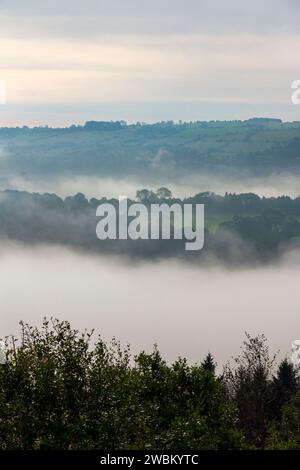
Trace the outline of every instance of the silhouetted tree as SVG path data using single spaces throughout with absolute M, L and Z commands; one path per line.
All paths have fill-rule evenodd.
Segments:
M 216 365 L 213 358 L 212 354 L 209 352 L 204 360 L 201 364 L 202 368 L 205 370 L 210 372 L 214 374 L 215 373 Z
M 264 335 L 260 335 L 253 337 L 246 333 L 246 339 L 243 344 L 241 355 L 235 359 L 235 367 L 227 366 L 224 373 L 224 378 L 226 383 L 230 398 L 236 406 L 238 410 L 238 426 L 243 432 L 248 440 L 261 449 L 264 445 L 270 420 L 270 404 L 272 401 L 272 389 L 271 384 L 272 372 L 276 356 L 270 357 L 267 341 Z
M 285 358 L 280 364 L 278 368 L 277 373 L 273 380 L 273 398 L 270 411 L 276 419 L 280 419 L 281 417 L 283 407 L 290 399 L 295 393 L 297 389 L 297 380 L 296 371 L 291 363 Z

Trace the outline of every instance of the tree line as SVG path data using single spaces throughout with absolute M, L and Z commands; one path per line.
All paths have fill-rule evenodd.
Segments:
M 122 348 L 114 338 L 109 344 L 100 338 L 93 339 L 93 332 L 74 330 L 68 322 L 54 319 L 44 319 L 41 329 L 22 323 L 19 337 L 8 337 L 5 341 L 5 357 L 0 366 L 0 449 L 95 449 L 104 450 L 127 449 L 205 449 L 228 450 L 267 449 L 300 449 L 300 385 L 298 372 L 287 359 L 277 363 L 277 358 L 269 352 L 266 338 L 262 335 L 255 337 L 247 335 L 240 354 L 232 364 L 226 364 L 221 373 L 217 373 L 214 358 L 210 353 L 198 364 L 190 365 L 185 358 L 180 358 L 171 365 L 166 363 L 156 346 L 151 353 L 141 352 L 133 357 L 129 347 Z
M 96 198 L 88 199 L 81 193 L 63 199 L 54 194 L 41 194 L 15 191 L 11 190 L 0 192 L 0 239 L 25 243 L 31 245 L 44 243 L 54 245 L 58 244 L 95 253 L 114 253 L 137 259 L 178 258 L 197 263 L 207 263 L 246 264 L 277 261 L 292 250 L 298 250 L 300 239 L 300 198 L 279 197 L 275 198 L 261 198 L 254 194 L 227 194 L 223 197 L 207 191 L 185 199 L 174 198 L 168 188 L 162 187 L 155 190 L 144 189 L 137 192 L 136 198 L 128 201 L 128 206 L 140 200 L 147 206 L 153 203 L 173 205 L 174 204 L 205 204 L 205 244 L 203 250 L 191 253 L 185 250 L 185 241 L 172 238 L 168 240 L 129 240 L 125 240 L 121 243 L 117 240 L 98 240 L 96 234 L 97 217 L 96 212 L 98 206 L 106 202 L 113 204 L 118 214 L 118 199 Z

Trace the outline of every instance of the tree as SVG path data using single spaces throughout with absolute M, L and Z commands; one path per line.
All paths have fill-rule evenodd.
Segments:
M 209 352 L 204 360 L 201 364 L 201 365 L 203 369 L 204 370 L 208 371 L 214 374 L 215 372 L 216 365 L 213 358 L 212 354 Z
M 241 432 L 236 427 L 236 409 L 227 399 L 224 386 L 221 380 L 200 365 L 188 366 L 186 359 L 180 359 L 172 365 L 167 365 L 156 347 L 150 355 L 143 352 L 132 358 L 128 347 L 123 349 L 115 339 L 108 344 L 99 338 L 92 344 L 92 332 L 81 333 L 72 329 L 69 323 L 45 319 L 41 329 L 22 324 L 19 344 L 15 338 L 6 341 L 6 362 L 0 366 L 0 449 L 101 449 L 105 450 L 138 449 L 240 449 L 246 446 Z
M 246 339 L 243 344 L 241 355 L 236 358 L 234 368 L 227 366 L 224 372 L 224 378 L 230 398 L 236 406 L 238 410 L 238 426 L 249 441 L 259 448 L 263 448 L 267 434 L 267 430 L 271 419 L 270 414 L 270 404 L 272 401 L 272 389 L 271 384 L 272 372 L 276 356 L 270 357 L 267 341 L 264 335 L 260 335 L 253 337 L 246 333 Z
M 283 407 L 291 398 L 295 394 L 297 390 L 297 379 L 296 372 L 292 364 L 285 358 L 280 364 L 278 368 L 277 373 L 273 380 L 273 397 L 271 409 L 275 419 L 280 419 L 281 417 Z
M 169 189 L 165 187 L 160 187 L 162 188 L 157 189 L 156 194 L 159 199 L 167 199 L 172 198 L 172 193 Z
M 278 450 L 300 450 L 300 392 L 299 390 L 283 408 L 282 417 L 279 424 L 275 423 L 271 426 L 270 426 L 267 444 L 267 449 Z
M 138 190 L 136 193 L 136 199 L 140 201 L 142 203 L 148 203 L 157 199 L 157 197 L 153 191 L 146 189 L 141 189 L 143 190 Z

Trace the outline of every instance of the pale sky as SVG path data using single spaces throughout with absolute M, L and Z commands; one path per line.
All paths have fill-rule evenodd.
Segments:
M 56 0 L 41 2 L 37 0 L 0 0 L 0 79 L 6 83 L 7 105 L 0 105 L 0 125 L 28 125 L 47 124 L 60 126 L 73 123 L 81 123 L 89 119 L 124 119 L 131 121 L 218 119 L 242 119 L 255 116 L 270 116 L 290 120 L 300 120 L 300 106 L 291 105 L 291 82 L 300 78 L 299 56 L 300 44 L 299 21 L 300 17 L 300 3 L 296 0 L 253 0 L 249 3 L 233 0 L 151 0 L 111 0 L 107 2 L 100 0 Z

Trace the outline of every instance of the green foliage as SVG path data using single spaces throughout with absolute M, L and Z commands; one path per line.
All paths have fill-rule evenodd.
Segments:
M 225 371 L 225 379 L 231 400 L 236 406 L 238 410 L 238 428 L 242 430 L 248 440 L 254 445 L 259 448 L 263 448 L 264 446 L 271 415 L 272 401 L 272 389 L 271 384 L 272 372 L 276 356 L 270 357 L 267 341 L 264 335 L 260 335 L 256 337 L 252 337 L 246 333 L 246 340 L 244 341 L 241 355 L 235 359 L 235 367 L 231 369 L 228 365 Z
M 185 360 L 180 359 L 172 366 L 167 365 L 156 348 L 151 354 L 141 353 L 133 358 L 128 348 L 122 349 L 117 341 L 107 344 L 99 338 L 95 345 L 91 343 L 92 334 L 88 332 L 82 334 L 73 330 L 68 322 L 50 321 L 44 320 L 41 330 L 22 324 L 20 345 L 15 338 L 7 339 L 7 362 L 0 367 L 0 449 L 167 449 L 180 448 L 215 449 L 237 449 L 245 446 L 242 434 L 235 427 L 236 412 L 234 406 L 228 402 L 223 383 L 205 366 L 189 366 Z
M 282 410 L 284 406 L 291 398 L 297 391 L 298 383 L 296 372 L 292 364 L 286 359 L 280 363 L 276 376 L 274 377 L 272 386 L 273 390 L 273 396 L 272 411 L 275 419 L 280 419 L 282 414 Z
M 20 241 L 30 245 L 40 243 L 65 245 L 98 253 L 111 253 L 129 256 L 135 259 L 178 258 L 197 263 L 214 263 L 218 261 L 230 264 L 242 264 L 273 261 L 283 256 L 293 247 L 298 247 L 300 239 L 300 197 L 294 199 L 287 197 L 261 198 L 253 194 L 232 194 L 226 193 L 223 197 L 207 191 L 185 199 L 174 198 L 168 188 L 162 187 L 155 191 L 145 188 L 137 191 L 136 199 L 146 204 L 150 212 L 152 203 L 171 206 L 175 204 L 205 204 L 205 249 L 190 253 L 185 250 L 185 240 L 175 239 L 171 229 L 171 240 L 161 240 L 161 222 L 159 240 L 148 239 L 126 240 L 121 241 L 109 239 L 98 241 L 95 231 L 98 220 L 95 209 L 101 204 L 109 202 L 114 206 L 118 217 L 119 203 L 117 199 L 88 199 L 81 193 L 61 199 L 54 194 L 41 194 L 8 190 L 0 192 L 0 240 Z M 137 201 L 128 200 L 128 208 Z M 175 218 L 171 216 L 173 227 Z M 193 223 L 195 229 L 195 215 Z M 128 221 L 133 219 L 129 216 Z
M 83 126 L 75 126 L 53 129 L 49 127 L 24 128 L 0 128 L 0 139 L 11 157 L 0 162 L 1 173 L 6 175 L 11 173 L 39 175 L 78 175 L 125 176 L 139 175 L 143 177 L 159 176 L 164 172 L 171 178 L 177 179 L 184 175 L 191 175 L 207 173 L 213 176 L 224 175 L 244 178 L 248 176 L 257 177 L 280 173 L 284 170 L 288 174 L 299 174 L 300 168 L 298 155 L 300 147 L 299 130 L 299 122 L 285 123 L 275 119 L 250 119 L 246 121 L 230 121 L 192 122 L 175 124 L 171 121 L 145 125 L 140 123 L 128 125 L 123 121 L 109 122 L 90 121 Z
M 289 403 L 284 406 L 280 423 L 274 423 L 270 428 L 269 437 L 267 443 L 267 448 L 274 450 L 300 450 L 300 391 L 298 391 L 291 399 Z
M 212 373 L 213 374 L 215 373 L 216 365 L 216 364 L 211 353 L 209 352 L 204 360 L 201 365 L 203 369 Z
M 234 366 L 226 366 L 223 374 L 218 377 L 213 356 L 209 353 L 200 365 L 189 365 L 186 360 L 179 358 L 173 365 L 167 365 L 156 346 L 151 354 L 144 352 L 132 357 L 129 347 L 122 348 L 114 338 L 109 344 L 98 338 L 94 344 L 91 331 L 82 333 L 72 329 L 69 322 L 45 319 L 40 329 L 22 323 L 20 338 L 6 338 L 6 362 L 0 365 L 0 450 L 19 449 L 94 449 L 110 450 L 133 449 L 203 449 L 225 450 L 244 449 L 300 449 L 300 394 L 297 375 L 292 365 L 284 359 L 275 370 L 275 356 L 270 355 L 266 339 L 263 335 L 255 337 L 247 336 L 240 355 L 236 358 Z

